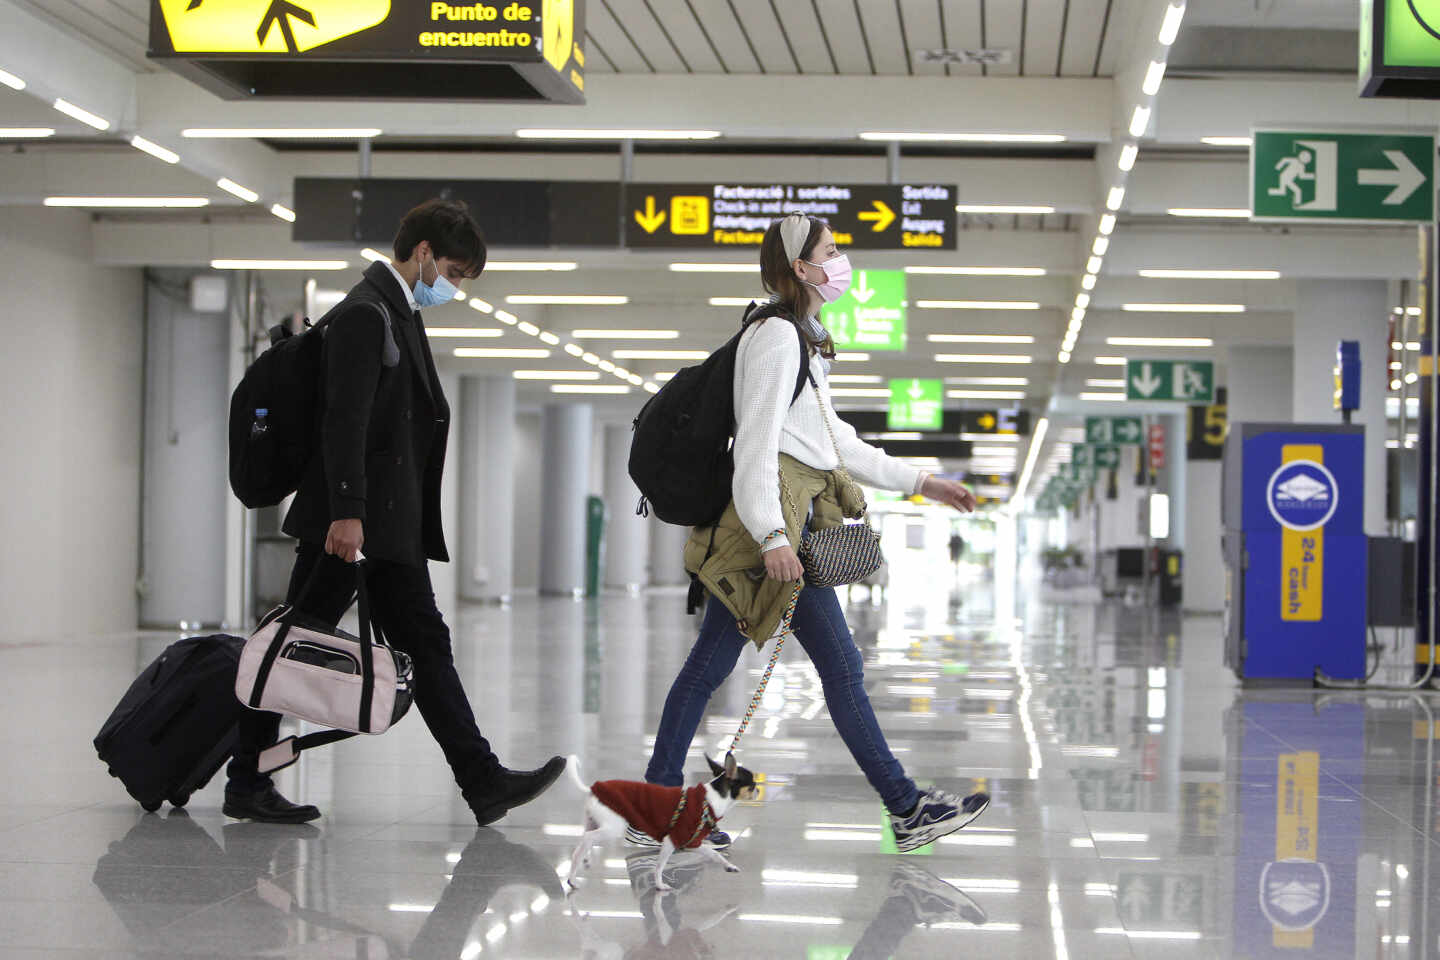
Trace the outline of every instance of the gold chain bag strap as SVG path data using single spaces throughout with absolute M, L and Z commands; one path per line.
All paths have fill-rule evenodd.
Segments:
M 798 554 L 805 571 L 805 583 L 817 587 L 834 587 L 859 582 L 874 574 L 884 562 L 879 536 L 864 519 L 867 509 L 862 491 L 848 473 L 818 385 L 812 381 L 812 386 L 837 458 L 838 468 L 833 472 L 842 508 L 846 514 L 861 517 L 860 522 L 843 524 L 825 529 L 809 531 L 804 534 Z M 790 497 L 788 486 L 784 493 Z

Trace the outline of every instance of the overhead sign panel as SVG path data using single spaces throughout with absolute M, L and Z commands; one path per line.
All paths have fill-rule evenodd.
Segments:
M 1100 417 L 1086 417 L 1086 443 L 1109 445 L 1139 445 L 1142 440 L 1142 423 L 1140 417 Z
M 891 379 L 890 384 L 890 400 L 888 414 L 888 428 L 894 431 L 927 431 L 938 430 L 942 423 L 943 381 L 938 379 Z
M 901 270 L 862 270 L 855 271 L 850 289 L 840 298 L 825 308 L 823 316 L 826 327 L 832 335 L 837 349 L 861 351 L 902 351 L 906 348 L 907 294 L 906 274 Z
M 1413 0 L 1360 0 L 1359 84 L 1361 97 L 1401 97 L 1409 99 L 1440 99 L 1440 34 L 1440 9 L 1432 3 Z
M 955 249 L 955 186 L 951 185 L 803 184 L 674 183 L 668 184 L 626 184 L 625 245 L 637 248 L 652 247 L 722 249 L 759 246 L 771 221 L 797 210 L 829 222 L 838 245 L 860 249 Z
M 1023 409 L 989 410 L 952 410 L 944 410 L 938 433 L 949 435 L 967 435 L 984 434 L 1028 436 L 1031 432 L 1031 412 Z M 859 433 L 866 434 L 880 433 L 888 430 L 887 414 L 873 411 L 861 411 L 847 410 L 840 413 L 841 418 L 850 423 Z
M 1127 364 L 1127 400 L 1178 401 L 1191 404 L 1211 404 L 1214 398 L 1214 365 L 1212 361 L 1144 359 L 1128 359 Z
M 335 99 L 432 98 L 441 95 L 448 100 L 541 100 L 577 104 L 584 103 L 584 0 L 493 0 L 460 4 L 385 0 L 151 0 L 149 55 L 227 98 L 281 96 Z M 365 61 L 363 70 L 345 66 L 344 61 Z
M 1251 152 L 1251 217 L 1260 221 L 1381 222 L 1431 223 L 1434 212 L 1435 136 L 1388 133 L 1314 132 L 1255 130 Z

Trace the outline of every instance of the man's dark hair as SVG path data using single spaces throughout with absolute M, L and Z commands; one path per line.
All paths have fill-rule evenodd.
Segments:
M 447 258 L 464 264 L 466 275 L 472 278 L 479 276 L 486 264 L 487 250 L 483 232 L 463 201 L 435 198 L 419 205 L 406 214 L 395 237 L 393 249 L 397 261 L 409 260 L 420 241 L 428 241 L 436 258 Z

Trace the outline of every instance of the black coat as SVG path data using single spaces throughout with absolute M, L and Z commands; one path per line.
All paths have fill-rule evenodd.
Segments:
M 308 467 L 283 526 L 285 534 L 323 545 L 332 520 L 355 517 L 363 520 L 364 556 L 422 567 L 427 559 L 449 561 L 441 523 L 441 485 L 450 415 L 419 313 L 412 313 L 405 293 L 386 264 L 376 261 L 365 271 L 364 278 L 324 319 L 324 407 L 321 424 L 321 450 Z

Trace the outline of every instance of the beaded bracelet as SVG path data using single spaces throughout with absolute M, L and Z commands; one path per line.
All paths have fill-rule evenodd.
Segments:
M 769 532 L 761 543 L 762 549 L 769 546 L 777 538 L 789 536 L 784 528 L 780 528 Z

